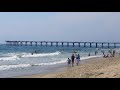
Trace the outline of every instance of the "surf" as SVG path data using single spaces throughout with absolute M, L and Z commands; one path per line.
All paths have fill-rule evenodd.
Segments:
M 27 58 L 32 57 L 40 57 L 53 56 L 60 55 L 62 53 L 58 51 L 55 52 L 51 53 L 40 53 L 34 54 L 32 55 L 31 53 L 22 55 L 22 57 L 29 57 Z

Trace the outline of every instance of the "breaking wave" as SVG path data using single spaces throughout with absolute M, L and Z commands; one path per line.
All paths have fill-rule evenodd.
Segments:
M 24 57 L 40 57 L 51 56 L 60 55 L 62 53 L 58 51 L 55 52 L 51 53 L 42 53 L 38 54 L 40 53 L 36 54 L 33 54 L 33 55 L 29 53 L 30 54 L 25 54 L 21 56 Z
M 40 53 L 31 55 L 31 53 L 9 53 L 2 55 L 5 57 L 1 57 L 0 60 L 1 61 L 5 61 L 18 60 L 23 57 L 27 58 L 32 57 L 42 57 L 49 56 L 53 56 L 61 54 L 61 52 L 57 51 L 56 52 L 50 53 Z
M 38 66 L 49 65 L 53 65 L 62 63 L 66 63 L 67 62 L 67 58 L 63 58 L 62 60 L 51 62 L 44 63 L 32 64 L 24 64 L 10 65 L 2 65 L 0 66 L 0 70 L 6 70 L 14 68 L 22 68 L 34 66 Z M 101 57 L 103 55 L 98 55 L 100 56 L 91 56 L 87 57 L 89 56 L 85 57 L 81 57 L 81 60 L 84 60 L 92 58 Z

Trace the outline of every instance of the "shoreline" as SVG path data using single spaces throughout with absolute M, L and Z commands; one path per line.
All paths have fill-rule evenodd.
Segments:
M 17 68 L 19 69 L 15 68 L 10 70 L 6 70 L 0 71 L 1 75 L 0 74 L 0 78 L 11 78 L 24 76 L 41 74 L 44 75 L 52 73 L 64 72 L 62 71 L 66 70 L 67 64 L 66 62 L 61 62 L 63 63 L 60 63 L 52 65 L 43 65 L 39 66 L 39 65 L 23 68 Z M 82 64 L 86 62 L 88 60 L 92 58 L 100 57 L 98 56 L 100 55 L 96 56 L 92 56 L 86 57 L 88 58 L 82 57 L 85 59 L 81 60 L 80 64 L 81 63 Z
M 44 73 L 40 74 L 42 73 L 38 74 L 26 75 L 16 76 L 12 78 L 43 78 L 41 77 L 45 78 L 43 77 L 48 78 L 46 77 L 50 78 L 51 76 L 52 75 L 53 76 L 54 75 L 68 71 L 70 69 L 81 66 L 82 65 L 89 63 L 92 61 L 96 60 L 98 58 L 99 60 L 101 60 L 99 59 L 103 57 L 93 57 L 94 58 L 84 59 L 86 60 L 81 60 L 79 66 L 76 66 L 76 63 L 74 67 L 68 67 L 66 63 L 59 64 L 58 66 L 56 65 L 58 67 L 53 69 L 56 71 L 52 71 L 47 73 Z M 50 77 L 49 76 L 50 74 Z
M 70 68 L 65 68 L 64 71 L 60 72 L 57 72 L 45 74 L 37 74 L 29 75 L 19 76 L 15 78 L 119 78 L 120 76 L 120 56 L 118 55 L 114 56 L 116 57 L 102 58 L 104 57 L 89 59 L 84 61 L 78 66 L 77 66 Z

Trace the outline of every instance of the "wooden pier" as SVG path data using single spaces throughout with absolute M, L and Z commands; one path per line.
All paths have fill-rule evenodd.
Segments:
M 111 47 L 117 48 L 116 47 L 116 45 L 120 45 L 120 43 L 118 42 L 67 42 L 53 41 L 6 41 L 6 44 L 12 46 L 29 46 L 27 45 L 31 46 L 35 45 L 36 46 L 47 46 L 45 47 L 50 46 L 56 46 L 56 47 L 60 46 L 64 47 L 66 45 L 68 48 L 69 46 L 76 47 L 74 46 L 82 47 L 80 46 L 86 47 L 90 47 L 90 48 L 94 46 L 94 47 L 98 48 L 98 44 L 99 46 L 99 47 L 103 48 L 106 44 L 106 47 L 110 48 Z M 84 45 L 81 45 L 82 44 Z

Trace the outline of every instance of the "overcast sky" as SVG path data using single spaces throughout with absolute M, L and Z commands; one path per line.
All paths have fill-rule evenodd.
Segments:
M 29 40 L 42 41 L 46 40 L 51 41 L 103 41 L 118 42 L 120 38 L 120 12 L 0 12 L 0 43 L 4 43 L 6 39 L 7 40 Z

